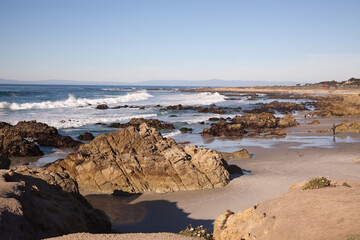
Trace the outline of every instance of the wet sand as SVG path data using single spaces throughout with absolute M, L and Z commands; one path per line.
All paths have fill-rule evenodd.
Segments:
M 194 226 L 202 225 L 212 233 L 213 228 L 212 224 L 216 217 L 228 209 L 235 212 L 241 211 L 262 201 L 280 196 L 287 191 L 292 184 L 320 176 L 325 176 L 331 178 L 360 180 L 360 164 L 354 161 L 360 157 L 360 134 L 348 133 L 337 133 L 334 139 L 331 132 L 317 134 L 316 129 L 330 129 L 333 124 L 340 124 L 343 118 L 330 118 L 326 119 L 319 119 L 320 125 L 308 125 L 313 119 L 306 121 L 302 120 L 300 125 L 286 130 L 288 136 L 293 136 L 295 140 L 303 138 L 308 139 L 319 135 L 326 140 L 317 146 L 316 143 L 302 146 L 303 142 L 275 140 L 270 148 L 264 148 L 260 145 L 245 147 L 254 156 L 250 159 L 229 161 L 230 164 L 235 164 L 251 173 L 240 176 L 234 176 L 231 182 L 225 187 L 221 188 L 162 194 L 158 194 L 150 192 L 129 197 L 121 197 L 97 195 L 89 195 L 85 197 L 96 207 L 104 210 L 112 220 L 114 230 L 121 232 L 178 232 L 190 224 Z M 350 141 L 342 141 L 346 138 Z

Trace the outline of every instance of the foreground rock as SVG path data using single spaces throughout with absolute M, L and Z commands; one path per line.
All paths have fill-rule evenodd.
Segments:
M 346 236 L 351 234 L 360 233 L 360 227 L 358 223 L 360 220 L 360 205 L 358 201 L 360 197 L 360 181 L 345 181 L 352 187 L 343 186 L 344 181 L 339 180 L 337 186 L 319 189 L 309 190 L 301 190 L 304 183 L 296 185 L 287 193 L 281 197 L 266 201 L 255 206 L 238 213 L 233 213 L 229 210 L 216 219 L 214 227 L 214 236 L 216 240 L 235 239 L 242 239 L 246 240 L 253 239 L 307 239 L 311 240 L 324 239 L 346 239 Z
M 149 126 L 158 129 L 165 129 L 170 130 L 175 129 L 174 125 L 173 124 L 165 123 L 164 122 L 157 119 L 152 119 L 136 118 L 132 118 L 130 121 L 130 122 L 123 124 L 117 123 L 119 124 L 114 123 L 110 125 L 112 126 L 109 127 L 121 128 L 125 128 L 130 126 L 139 127 L 142 123 L 146 123 Z
M 70 154 L 63 160 L 59 160 L 48 167 L 48 169 L 57 172 L 63 171 L 67 173 L 77 181 L 81 190 L 111 193 L 116 190 L 134 193 L 141 193 L 146 191 L 167 192 L 182 190 L 190 190 L 219 187 L 225 186 L 229 181 L 229 173 L 225 168 L 221 156 L 214 151 L 205 149 L 201 149 L 194 146 L 183 146 L 179 145 L 171 138 L 163 138 L 159 132 L 154 128 L 150 128 L 147 124 L 143 123 L 138 128 L 131 126 L 121 130 L 113 132 L 108 135 L 101 135 L 97 137 L 90 143 L 82 145 L 77 153 Z
M 77 184 L 64 173 L 53 173 L 39 169 L 31 169 L 24 167 L 13 170 L 0 170 L 0 225 L 1 239 L 38 239 L 78 232 L 90 232 L 94 233 L 103 232 L 109 232 L 111 228 L 110 224 L 103 213 L 95 209 L 78 193 Z
M 211 124 L 211 129 L 204 129 L 201 136 L 242 136 L 247 133 L 248 130 L 254 130 L 261 131 L 278 128 L 285 128 L 295 126 L 299 124 L 291 115 L 288 115 L 284 118 L 276 118 L 273 114 L 269 113 L 259 113 L 261 114 L 253 113 L 246 113 L 240 116 L 236 116 L 232 119 L 230 123 L 224 120 L 217 123 Z

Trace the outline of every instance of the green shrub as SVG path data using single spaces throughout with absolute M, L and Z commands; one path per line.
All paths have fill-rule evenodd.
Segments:
M 212 234 L 208 233 L 203 227 L 202 225 L 195 228 L 191 227 L 191 225 L 189 225 L 186 229 L 179 232 L 180 235 L 195 237 L 203 238 L 204 239 L 209 240 L 213 240 L 214 239 Z
M 332 186 L 331 181 L 325 177 L 320 177 L 318 178 L 314 178 L 312 179 L 307 183 L 303 186 L 303 190 L 312 189 L 317 189 Z

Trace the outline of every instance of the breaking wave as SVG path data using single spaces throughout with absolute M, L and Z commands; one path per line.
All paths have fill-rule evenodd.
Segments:
M 49 101 L 30 103 L 23 103 L 23 104 L 4 102 L 0 102 L 0 109 L 20 110 L 31 109 L 47 109 L 60 108 L 75 107 L 92 105 L 105 104 L 112 104 L 130 102 L 140 101 L 145 100 L 153 96 L 145 91 L 137 91 L 139 92 L 125 94 L 127 95 L 114 97 L 93 99 L 83 98 L 77 98 L 70 94 L 69 93 L 68 99 L 64 100 L 56 101 Z

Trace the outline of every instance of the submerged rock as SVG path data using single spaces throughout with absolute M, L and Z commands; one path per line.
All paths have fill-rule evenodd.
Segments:
M 178 145 L 172 138 L 163 138 L 161 134 L 154 128 L 149 127 L 145 122 L 138 127 L 130 126 L 121 130 L 113 132 L 108 135 L 101 135 L 97 137 L 90 143 L 82 145 L 77 153 L 70 154 L 63 160 L 59 160 L 49 166 L 48 169 L 57 172 L 63 171 L 67 173 L 77 181 L 81 190 L 93 191 L 111 193 L 117 190 L 134 193 L 141 193 L 146 191 L 165 192 L 184 190 L 190 190 L 219 187 L 225 186 L 229 181 L 229 173 L 225 168 L 221 156 L 215 151 L 197 148 L 196 146 L 186 146 Z
M 30 169 L 26 167 L 21 167 L 13 170 L 0 170 L 0 199 L 1 203 L 0 214 L 0 225 L 1 239 L 40 239 L 50 237 L 60 236 L 66 234 L 78 232 L 89 232 L 93 233 L 110 232 L 111 226 L 104 213 L 91 207 L 91 205 L 79 194 L 76 182 L 71 179 L 66 173 L 55 173 L 38 169 Z
M 101 105 L 97 105 L 96 109 L 105 110 L 103 109 L 108 109 L 109 108 L 108 105 L 104 104 L 99 104 Z

